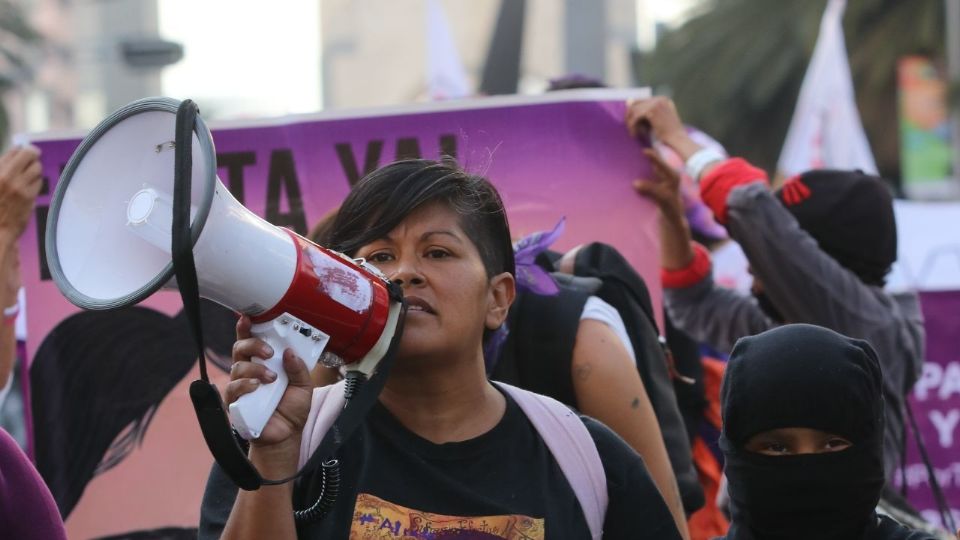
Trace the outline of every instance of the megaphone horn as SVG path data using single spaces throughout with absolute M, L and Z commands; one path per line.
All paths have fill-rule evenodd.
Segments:
M 312 369 L 324 350 L 350 368 L 369 374 L 388 349 L 401 309 L 386 280 L 374 267 L 318 246 L 290 230 L 275 227 L 243 207 L 216 178 L 216 158 L 212 137 L 202 120 L 197 116 L 192 137 L 191 234 L 200 295 L 249 316 L 254 322 L 252 333 L 268 342 L 275 354 L 269 359 L 256 359 L 278 374 L 278 379 L 230 404 L 230 418 L 236 430 L 246 439 L 258 438 L 288 385 L 282 363 L 283 350 L 290 347 Z M 145 98 L 123 107 L 101 122 L 80 144 L 61 175 L 50 208 L 46 233 L 46 255 L 54 282 L 71 302 L 84 309 L 112 309 L 136 304 L 162 288 L 176 288 L 171 254 L 176 116 L 180 101 L 167 98 Z

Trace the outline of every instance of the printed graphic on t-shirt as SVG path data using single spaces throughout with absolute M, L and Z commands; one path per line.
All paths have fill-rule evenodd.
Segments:
M 350 533 L 351 540 L 532 540 L 544 540 L 544 520 L 520 515 L 508 515 L 467 517 L 440 515 L 407 508 L 365 493 L 360 493 L 357 498 Z

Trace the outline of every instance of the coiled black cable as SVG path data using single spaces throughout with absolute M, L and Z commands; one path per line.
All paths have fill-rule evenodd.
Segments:
M 344 383 L 345 384 L 344 391 L 344 398 L 348 403 L 366 380 L 366 376 L 362 372 L 350 370 L 346 373 Z
M 323 519 L 336 503 L 340 488 L 340 475 L 339 460 L 331 459 L 321 463 L 321 492 L 314 504 L 308 508 L 294 511 L 295 522 L 299 525 L 303 525 Z M 363 372 L 356 371 L 348 371 L 345 377 L 344 397 L 348 403 L 367 379 Z
M 340 486 L 340 475 L 339 462 L 335 458 L 321 463 L 321 494 L 311 507 L 301 510 L 295 510 L 294 515 L 297 524 L 301 525 L 315 522 L 323 519 L 332 508 L 336 501 L 339 494 Z

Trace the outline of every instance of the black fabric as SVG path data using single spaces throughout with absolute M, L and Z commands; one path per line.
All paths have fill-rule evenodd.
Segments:
M 877 540 L 939 540 L 937 537 L 927 532 L 912 530 L 886 516 L 879 516 L 877 527 L 876 531 L 871 538 Z
M 691 445 L 698 434 L 705 410 L 708 404 L 704 379 L 704 371 L 699 344 L 687 334 L 676 328 L 665 311 L 664 316 L 667 344 L 673 356 L 677 371 L 685 377 L 693 380 L 692 384 L 678 378 L 673 381 L 673 385 L 679 410 L 685 426 L 688 440 Z
M 764 314 L 778 324 L 784 324 L 787 322 L 780 311 L 764 291 L 761 290 L 752 292 L 753 295 Z
M 816 170 L 801 174 L 800 181 L 809 188 L 810 196 L 795 204 L 789 204 L 783 188 L 776 192 L 777 198 L 794 215 L 801 227 L 809 233 L 824 251 L 867 283 L 881 285 L 897 256 L 897 238 L 892 196 L 888 187 L 881 178 L 858 171 Z
M 732 515 L 730 531 L 726 537 L 731 540 L 810 539 L 836 540 L 898 538 L 881 531 L 875 510 L 884 481 L 883 460 L 883 404 L 880 366 L 875 351 L 867 342 L 849 338 L 822 327 L 801 324 L 787 325 L 738 341 L 732 352 L 721 388 L 723 427 L 720 444 L 725 456 Z M 839 452 L 777 456 L 762 455 L 743 449 L 752 436 L 773 429 L 790 427 L 812 428 L 847 438 L 853 446 Z
M 598 278 L 603 285 L 594 294 L 616 308 L 622 318 L 636 355 L 637 366 L 657 418 L 676 479 L 685 511 L 690 514 L 705 505 L 705 497 L 693 461 L 690 441 L 675 395 L 674 384 L 654 316 L 649 292 L 643 279 L 623 256 L 614 247 L 601 243 L 592 243 L 581 248 L 575 257 L 574 272 L 576 276 Z
M 574 408 L 578 408 L 571 375 L 573 350 L 584 305 L 590 296 L 597 296 L 617 309 L 623 320 L 635 352 L 638 369 L 657 418 L 672 467 L 676 476 L 684 510 L 689 514 L 702 507 L 705 499 L 692 459 L 691 442 L 677 402 L 663 349 L 660 344 L 649 293 L 643 280 L 613 247 L 596 243 L 582 248 L 575 261 L 575 276 L 558 273 L 553 274 L 561 292 L 557 295 L 543 296 L 519 290 L 506 324 L 510 331 L 490 378 L 549 396 Z M 538 256 L 538 264 L 553 265 L 560 255 L 548 251 Z
M 184 307 L 184 312 L 197 346 L 201 380 L 208 382 L 205 359 L 205 349 L 200 318 L 200 302 L 198 281 L 193 254 L 193 239 L 190 220 L 192 171 L 192 139 L 194 132 L 195 120 L 200 110 L 192 100 L 187 99 L 181 102 L 177 111 L 175 127 L 175 160 L 173 201 L 171 235 L 171 255 L 178 288 Z M 202 223 L 196 226 L 202 227 Z
M 469 441 L 435 445 L 405 429 L 381 404 L 376 406 L 361 429 L 341 447 L 342 493 L 333 511 L 323 521 L 303 526 L 298 532 L 299 539 L 350 538 L 351 526 L 365 527 L 380 535 L 355 535 L 359 538 L 400 538 L 405 531 L 397 528 L 396 516 L 428 513 L 459 517 L 512 515 L 544 520 L 546 538 L 553 540 L 589 538 L 588 530 L 577 500 L 548 449 L 514 401 L 507 395 L 507 410 L 502 420 L 490 431 Z M 610 501 L 604 527 L 605 539 L 679 539 L 671 515 L 637 454 L 607 428 L 590 419 L 583 418 L 604 463 Z M 215 464 L 209 479 L 201 510 L 200 539 L 218 539 L 232 506 L 237 490 Z M 293 506 L 301 508 L 313 503 L 318 494 L 318 477 L 312 476 L 296 484 Z M 454 531 L 442 532 L 435 530 L 405 536 L 417 538 L 504 538 L 491 533 Z M 362 494 L 365 502 L 385 501 L 374 508 L 357 506 Z M 514 519 L 519 529 L 530 525 L 529 519 Z
M 939 540 L 941 539 L 927 532 L 910 529 L 890 518 L 886 516 L 877 516 L 876 524 L 875 528 L 868 538 L 871 540 Z M 728 536 L 716 538 L 716 540 L 734 540 L 734 537 Z
M 562 279 L 557 281 L 560 289 L 559 295 L 545 296 L 519 290 L 507 318 L 508 337 L 501 349 L 499 359 L 491 374 L 491 378 L 551 397 L 574 408 L 579 408 L 574 391 L 571 372 L 573 350 L 580 318 L 585 304 L 590 295 L 599 287 L 599 283 L 585 283 Z

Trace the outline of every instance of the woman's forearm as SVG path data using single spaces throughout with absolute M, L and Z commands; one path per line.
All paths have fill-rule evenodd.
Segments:
M 228 540 L 250 540 L 267 538 L 281 540 L 295 540 L 297 536 L 294 517 L 292 481 L 281 485 L 271 486 L 264 486 L 254 491 L 240 490 L 221 538 Z M 250 451 L 250 459 L 264 478 L 281 478 L 291 476 L 296 470 L 296 462 L 292 461 L 290 452 L 264 451 L 254 446 Z

